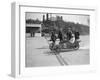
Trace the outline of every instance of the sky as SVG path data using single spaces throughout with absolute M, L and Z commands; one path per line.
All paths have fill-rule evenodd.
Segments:
M 49 14 L 49 18 L 50 16 L 55 17 L 58 16 L 62 16 L 64 21 L 72 22 L 81 24 L 88 25 L 89 27 L 89 22 L 90 16 L 88 15 L 77 15 L 73 14 L 75 15 L 71 14 L 52 14 L 50 15 Z M 30 12 L 26 12 L 26 17 L 25 15 L 26 19 L 38 19 L 42 21 L 43 19 L 43 15 L 46 15 L 46 13 L 38 13 Z

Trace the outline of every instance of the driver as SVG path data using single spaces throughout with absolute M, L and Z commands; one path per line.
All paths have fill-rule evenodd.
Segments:
M 54 44 L 56 40 L 56 36 L 53 30 L 51 33 L 51 40 L 49 41 L 53 41 Z
M 63 40 L 62 33 L 63 32 L 59 31 L 58 36 L 58 37 L 60 40 L 60 42 Z

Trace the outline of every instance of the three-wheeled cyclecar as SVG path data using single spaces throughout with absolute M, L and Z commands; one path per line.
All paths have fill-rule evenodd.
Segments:
M 80 46 L 79 42 L 80 44 L 80 40 L 78 39 L 76 40 L 73 38 L 69 40 L 66 39 L 61 41 L 58 39 L 57 38 L 55 42 L 51 41 L 49 41 L 49 49 L 52 51 L 59 53 L 62 51 L 74 50 L 78 50 Z

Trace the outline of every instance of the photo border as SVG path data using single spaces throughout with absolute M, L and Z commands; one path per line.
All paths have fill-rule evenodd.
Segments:
M 21 29 L 22 31 L 21 27 L 22 28 L 20 24 L 21 24 L 21 8 L 24 7 L 31 7 L 46 8 L 51 8 L 55 9 L 53 8 L 60 9 L 66 9 L 64 10 L 69 9 L 70 10 L 71 9 L 84 11 L 83 10 L 89 11 L 93 11 L 94 14 L 93 19 L 94 23 L 93 24 L 95 27 L 95 15 L 96 9 L 92 8 L 92 9 L 76 8 L 68 8 L 58 7 L 54 7 L 40 6 L 34 6 L 27 4 L 23 5 L 23 4 L 16 3 L 12 3 L 12 7 L 14 7 L 14 9 L 12 9 L 12 14 L 15 14 L 15 17 L 12 18 L 12 21 L 14 21 L 14 23 L 12 23 L 12 27 L 15 27 L 14 31 L 15 29 L 15 38 L 14 36 L 15 42 L 12 40 L 12 44 L 16 44 L 11 47 L 15 47 L 15 51 L 11 51 L 13 52 L 11 53 L 16 55 L 12 55 L 12 60 L 14 60 L 10 63 L 12 63 L 12 71 L 11 71 L 13 76 L 15 77 L 24 76 L 28 76 L 26 75 L 30 76 L 31 75 L 32 76 L 34 72 L 30 73 L 32 74 L 26 73 L 25 75 L 25 72 L 20 69 L 22 69 L 21 66 L 22 66 L 21 59 L 21 54 L 22 56 L 21 51 L 21 40 L 20 42 L 21 36 Z M 70 70 L 64 71 L 65 68 L 66 70 L 66 66 L 63 66 L 63 68 L 61 67 L 58 68 L 60 69 L 57 71 L 54 71 L 60 73 L 61 71 L 58 71 L 60 70 L 61 70 L 63 71 L 61 72 L 67 73 L 65 72 L 71 73 L 69 72 L 74 73 L 72 72 L 75 71 L 74 72 L 76 73 L 77 71 L 72 70 L 74 71 L 71 71 Z M 38 73 L 45 70 L 49 70 L 47 69 L 49 68 L 45 67 L 41 69 L 37 68 L 34 68 L 34 71 L 37 72 L 37 75 L 43 75 Z M 95 66 L 94 65 L 96 64 L 93 64 L 92 67 L 88 67 L 92 69 L 88 70 L 86 70 L 90 72 L 90 70 L 95 70 Z M 94 41 L 93 37 L 94 39 L 95 35 L 94 33 L 92 37 L 93 40 L 91 41 L 94 42 Z M 95 28 L 93 28 L 92 31 L 92 33 L 95 32 Z M 51 67 L 48 69 L 54 69 L 52 68 L 56 69 L 56 67 Z M 50 70 L 46 72 L 49 73 L 49 71 L 51 75 L 52 72 Z M 72 67 L 71 69 L 73 69 L 73 67 L 77 67 L 73 65 L 74 66 L 69 66 Z M 79 65 L 77 66 L 78 68 L 82 66 L 84 65 L 79 66 Z M 88 68 L 86 66 L 83 67 Z M 83 70 L 79 70 L 79 72 L 81 71 Z M 35 70 L 40 69 L 37 71 Z M 93 46 L 92 48 L 94 48 Z M 88 66 L 90 66 L 89 64 Z M 44 75 L 46 75 L 45 73 Z M 90 20 L 91 22 L 91 19 Z

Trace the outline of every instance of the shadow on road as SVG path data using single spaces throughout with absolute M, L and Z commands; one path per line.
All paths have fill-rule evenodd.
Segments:
M 42 46 L 44 47 L 36 48 L 37 49 L 48 49 L 48 46 Z
M 46 51 L 42 54 L 53 55 L 54 55 L 56 54 L 52 51 Z

